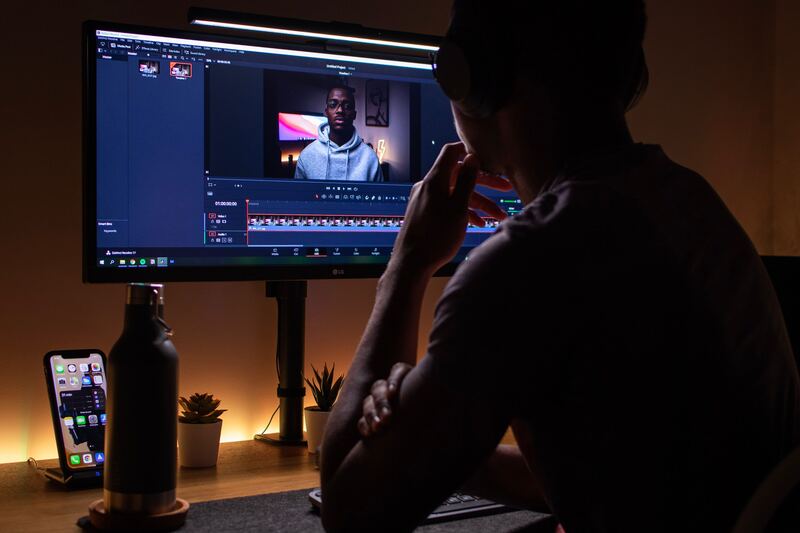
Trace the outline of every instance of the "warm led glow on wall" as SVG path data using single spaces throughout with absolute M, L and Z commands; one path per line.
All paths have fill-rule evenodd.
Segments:
M 262 428 L 254 428 L 245 424 L 240 421 L 236 421 L 232 423 L 223 422 L 222 434 L 221 435 L 220 442 L 224 443 L 229 442 L 237 442 L 252 439 L 254 434 L 260 432 Z
M 18 437 L 19 435 L 5 433 L 0 439 L 0 464 L 25 461 L 29 457 L 34 457 L 37 461 L 57 459 L 58 453 L 48 412 L 47 424 L 37 429 L 37 438 Z M 264 420 L 254 427 L 251 420 L 261 418 L 250 412 L 235 408 L 223 414 L 223 424 L 221 438 L 222 443 L 252 440 L 255 434 L 259 433 L 263 430 L 270 413 L 277 407 L 276 403 L 265 413 Z M 277 414 L 268 430 L 269 433 L 276 433 L 280 431 Z M 24 430 L 22 434 L 28 434 Z
M 0 463 L 18 462 L 24 460 L 28 457 L 29 446 L 27 440 L 16 441 L 12 438 L 0 440 Z M 46 450 L 48 457 L 56 454 L 55 449 L 55 445 L 52 445 L 52 451 Z
M 59 455 L 52 434 L 48 438 L 39 439 L 35 442 L 30 442 L 26 439 L 16 441 L 12 438 L 0 440 L 0 464 L 25 461 L 29 457 L 34 457 L 37 461 L 55 459 Z M 252 440 L 254 435 L 259 433 L 264 429 L 263 425 L 254 427 L 243 420 L 244 416 L 236 417 L 224 413 L 223 418 L 223 425 L 220 443 L 236 442 Z M 280 430 L 277 415 L 269 428 L 267 434 L 279 435 Z M 304 417 L 302 430 L 307 431 Z

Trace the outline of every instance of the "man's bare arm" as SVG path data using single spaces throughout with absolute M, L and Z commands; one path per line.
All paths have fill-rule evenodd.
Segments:
M 322 513 L 324 527 L 331 529 L 368 527 L 380 518 L 398 528 L 410 527 L 451 490 L 457 487 L 494 447 L 502 434 L 502 416 L 490 417 L 488 411 L 473 418 L 465 413 L 473 402 L 471 384 L 465 381 L 445 390 L 450 384 L 427 358 L 409 374 L 404 395 L 399 400 L 405 414 L 385 435 L 366 444 L 360 441 L 357 426 L 363 401 L 375 380 L 387 376 L 396 362 L 414 363 L 420 306 L 429 279 L 435 271 L 453 257 L 463 241 L 467 220 L 482 224 L 482 220 L 469 207 L 479 208 L 501 219 L 505 214 L 486 197 L 473 191 L 478 175 L 478 161 L 474 158 L 458 162 L 465 156 L 464 145 L 446 145 L 427 177 L 413 188 L 404 223 L 395 245 L 395 252 L 379 285 L 375 306 L 351 367 L 346 384 L 329 420 L 322 448 L 321 480 L 325 503 Z M 508 191 L 508 183 L 502 178 L 487 176 L 488 184 Z M 486 410 L 491 407 L 484 402 L 474 409 Z M 453 457 L 445 450 L 461 454 Z
M 379 282 L 374 309 L 351 366 L 343 389 L 327 424 L 323 447 L 321 467 L 321 480 L 323 491 L 333 485 L 337 471 L 346 457 L 361 439 L 357 429 L 357 421 L 361 416 L 363 399 L 368 396 L 373 383 L 380 378 L 387 376 L 395 363 L 404 362 L 410 365 L 415 365 L 420 310 L 423 297 L 430 275 L 410 275 L 401 270 L 388 269 Z M 346 480 L 339 480 L 337 491 L 347 490 Z
M 485 462 L 477 468 L 470 478 L 461 488 L 461 492 L 482 497 L 510 506 L 547 512 L 549 508 L 544 497 L 539 481 L 518 446 L 501 444 L 493 452 Z M 362 416 L 358 423 L 358 431 L 364 439 L 372 438 L 391 426 L 403 380 L 413 367 L 402 362 L 394 365 L 387 379 L 378 380 L 372 385 L 369 396 L 363 401 Z M 515 437 L 528 439 L 530 434 L 513 422 Z M 521 429 L 523 434 L 518 434 Z
M 549 511 L 538 481 L 528 467 L 527 463 L 520 450 L 516 445 L 509 445 L 503 444 L 498 446 L 483 465 L 477 469 L 470 479 L 464 484 L 461 490 L 465 493 L 482 497 L 517 508 L 537 510 L 544 512 Z
M 420 195 L 420 188 L 433 189 L 441 203 L 449 194 L 450 175 L 465 152 L 463 145 L 446 145 L 425 180 L 414 186 L 407 210 L 407 215 L 395 246 L 396 251 L 379 283 L 373 310 L 348 373 L 348 377 L 327 424 L 322 456 L 321 477 L 323 488 L 332 480 L 345 457 L 358 442 L 357 422 L 361 415 L 362 402 L 375 381 L 388 375 L 391 368 L 397 361 L 415 365 L 420 309 L 427 283 L 438 265 L 427 258 L 432 254 L 426 248 L 423 235 L 425 230 L 413 221 L 413 211 L 421 212 L 417 218 L 423 218 L 426 210 L 430 210 L 425 192 Z M 461 213 L 459 217 L 466 223 L 466 213 Z M 418 250 L 423 250 L 421 259 Z M 466 204 L 460 210 L 466 211 Z

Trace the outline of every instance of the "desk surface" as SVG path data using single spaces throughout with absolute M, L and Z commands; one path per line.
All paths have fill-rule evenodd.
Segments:
M 197 469 L 178 469 L 177 496 L 191 503 L 319 487 L 319 473 L 305 446 L 293 447 L 276 446 L 257 440 L 221 444 L 217 467 Z M 88 504 L 102 497 L 102 488 L 71 490 L 47 480 L 30 465 L 23 463 L 0 464 L 0 531 L 29 532 L 65 532 L 76 533 L 82 531 L 75 525 L 78 518 L 88 514 Z M 58 460 L 39 461 L 39 467 L 58 467 Z M 515 443 L 510 430 L 501 441 L 508 444 Z
M 319 486 L 319 473 L 305 447 L 283 447 L 255 441 L 221 444 L 217 467 L 204 469 L 178 469 L 177 495 L 191 503 L 205 501 L 310 488 Z M 26 463 L 0 464 L 0 531 L 41 532 L 81 532 L 75 524 L 79 517 L 88 514 L 88 505 L 91 501 L 102 498 L 102 488 L 69 490 L 47 480 Z M 39 467 L 56 467 L 57 459 L 39 462 Z

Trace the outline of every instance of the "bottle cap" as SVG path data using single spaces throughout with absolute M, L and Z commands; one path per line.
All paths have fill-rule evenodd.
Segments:
M 156 308 L 159 301 L 159 294 L 163 286 L 158 284 L 136 283 L 127 284 L 127 292 L 126 303 L 129 305 L 147 305 Z

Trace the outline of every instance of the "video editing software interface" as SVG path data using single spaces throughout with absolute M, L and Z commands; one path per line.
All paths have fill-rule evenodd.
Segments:
M 96 72 L 96 263 L 99 268 L 144 268 L 377 264 L 387 262 L 403 216 L 412 184 L 424 177 L 445 143 L 458 140 L 448 101 L 433 78 L 429 63 L 306 51 L 272 45 L 256 46 L 225 42 L 224 37 L 183 38 L 97 29 L 93 35 Z M 486 228 L 470 227 L 457 262 L 495 230 L 498 222 L 488 218 Z M 512 194 L 485 191 L 512 215 L 520 209 L 520 201 Z

